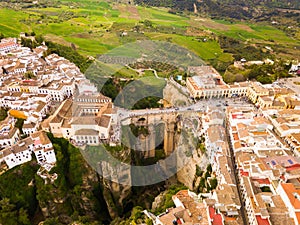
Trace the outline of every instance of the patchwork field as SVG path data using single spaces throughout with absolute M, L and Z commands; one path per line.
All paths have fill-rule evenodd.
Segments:
M 18 36 L 20 32 L 29 32 L 33 31 L 37 34 L 41 34 L 50 40 L 66 45 L 73 43 L 81 54 L 94 56 L 105 53 L 121 45 L 138 40 L 145 40 L 150 39 L 171 42 L 186 48 L 205 60 L 210 60 L 215 59 L 224 62 L 232 61 L 232 55 L 228 53 L 224 53 L 215 39 L 212 34 L 225 35 L 251 44 L 258 44 L 275 45 L 284 48 L 294 49 L 290 54 L 299 54 L 300 41 L 291 38 L 281 31 L 268 24 L 235 23 L 221 20 L 212 20 L 208 18 L 201 18 L 193 16 L 187 17 L 168 13 L 168 9 L 159 8 L 150 8 L 132 5 L 111 3 L 103 1 L 89 0 L 63 0 L 58 8 L 29 8 L 21 11 L 3 8 L 0 8 L 0 32 L 7 36 Z

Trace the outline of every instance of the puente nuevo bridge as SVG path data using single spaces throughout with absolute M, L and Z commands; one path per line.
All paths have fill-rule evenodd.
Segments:
M 199 108 L 199 103 L 191 106 L 187 107 L 164 109 L 136 110 L 128 111 L 123 109 L 119 111 L 118 123 L 120 128 L 126 126 L 133 125 L 139 127 L 147 128 L 148 134 L 146 135 L 141 134 L 136 137 L 132 135 L 131 130 L 126 130 L 126 134 L 120 129 L 119 137 L 124 141 L 129 141 L 134 139 L 134 147 L 128 143 L 134 150 L 141 151 L 141 153 L 146 158 L 155 156 L 155 149 L 159 144 L 163 143 L 163 148 L 165 156 L 169 156 L 175 149 L 178 141 L 178 137 L 183 130 L 191 130 L 196 137 L 200 128 L 199 113 L 201 111 L 195 108 Z M 126 140 L 121 138 L 127 136 Z M 132 137 L 128 139 L 128 135 Z

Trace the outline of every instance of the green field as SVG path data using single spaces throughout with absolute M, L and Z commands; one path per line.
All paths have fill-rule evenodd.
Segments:
M 81 54 L 94 56 L 108 52 L 115 48 L 124 44 L 138 40 L 145 40 L 149 39 L 154 40 L 171 42 L 179 45 L 193 52 L 206 61 L 214 59 L 224 62 L 233 61 L 232 54 L 224 53 L 215 39 L 209 39 L 205 43 L 200 38 L 209 37 L 211 32 L 218 35 L 224 35 L 238 39 L 253 44 L 259 43 L 282 46 L 293 49 L 295 46 L 300 45 L 299 40 L 295 40 L 289 37 L 283 32 L 269 25 L 265 24 L 236 23 L 223 20 L 213 20 L 206 18 L 200 18 L 192 16 L 188 17 L 181 16 L 168 13 L 168 9 L 158 8 L 150 8 L 138 6 L 130 6 L 93 0 L 62 0 L 60 5 L 56 8 L 51 7 L 47 8 L 30 8 L 19 11 L 15 11 L 10 9 L 0 8 L 0 32 L 7 36 L 18 36 L 20 32 L 29 32 L 33 31 L 37 34 L 41 34 L 50 40 L 66 45 L 73 43 Z M 194 28 L 200 30 L 202 34 L 187 33 L 187 28 Z M 147 20 L 152 22 L 151 28 L 146 28 L 142 22 Z M 120 35 L 125 30 L 129 35 L 121 37 Z M 140 27 L 140 31 L 136 33 L 135 27 Z M 135 12 L 135 17 L 130 16 Z

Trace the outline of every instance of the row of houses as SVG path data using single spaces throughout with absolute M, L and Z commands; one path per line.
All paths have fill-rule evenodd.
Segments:
M 39 131 L 32 134 L 28 137 L 24 139 L 19 140 L 15 143 L 13 143 L 9 146 L 0 151 L 0 163 L 4 165 L 9 169 L 19 165 L 23 164 L 32 160 L 33 153 L 37 161 L 40 165 L 49 164 L 55 164 L 56 158 L 53 146 L 51 142 L 44 131 Z
M 22 130 L 24 134 L 28 135 L 38 130 L 38 128 L 41 122 L 46 116 L 51 106 L 51 99 L 50 95 L 46 94 L 41 94 L 22 92 L 14 92 L 12 93 L 8 91 L 0 91 L 0 107 L 5 109 L 9 109 L 8 114 L 16 118 L 20 118 L 25 120 Z
M 0 47 L 0 54 L 4 54 L 19 47 L 18 42 L 17 44 L 17 39 L 15 38 L 3 38 L 2 40 L 1 38 Z
M 190 67 L 189 70 L 190 75 L 195 75 L 187 78 L 186 85 L 191 97 L 196 98 L 221 98 L 241 96 L 245 96 L 258 107 L 262 108 L 285 109 L 300 109 L 300 101 L 296 94 L 293 90 L 286 88 L 279 87 L 278 84 L 267 85 L 263 85 L 258 82 L 244 82 L 236 83 L 229 85 L 224 82 L 221 75 L 213 68 L 209 66 L 202 66 L 198 67 Z
M 240 212 L 241 206 L 237 189 L 234 179 L 234 172 L 230 162 L 230 157 L 229 146 L 227 142 L 227 137 L 224 125 L 224 113 L 215 107 L 208 107 L 206 112 L 202 117 L 202 125 L 203 129 L 201 132 L 205 141 L 206 153 L 209 163 L 212 163 L 213 176 L 217 178 L 218 182 L 217 188 L 209 193 L 201 193 L 198 195 L 188 190 L 184 190 L 180 191 L 172 197 L 175 207 L 165 210 L 167 211 L 157 216 L 156 216 L 147 211 L 143 211 L 153 222 L 156 225 L 196 224 L 213 225 L 242 224 L 243 222 Z
M 59 56 L 56 54 L 51 54 L 44 58 L 43 53 L 47 50 L 47 46 L 42 45 L 32 50 L 28 48 L 19 46 L 0 57 L 0 64 L 1 68 L 0 72 L 4 75 L 0 79 L 0 90 L 12 92 L 25 92 L 39 94 L 49 94 L 52 101 L 63 101 L 65 97 L 69 97 L 74 94 L 75 86 L 78 82 L 85 79 L 84 75 L 82 74 L 77 66 L 64 58 Z
M 195 222 L 191 224 L 242 224 L 240 213 L 242 203 L 244 206 L 249 224 L 253 225 L 284 224 L 300 224 L 299 208 L 300 200 L 300 159 L 290 150 L 293 146 L 294 152 L 300 149 L 300 136 L 297 132 L 298 114 L 296 109 L 278 108 L 265 109 L 248 104 L 237 107 L 227 107 L 226 116 L 221 109 L 214 107 L 208 107 L 206 112 L 202 117 L 202 128 L 201 133 L 204 137 L 207 156 L 212 166 L 214 174 L 218 181 L 218 187 L 210 193 L 198 196 L 189 191 L 181 192 L 179 196 L 183 194 L 193 202 L 200 204 L 201 212 L 206 215 L 207 220 Z M 189 207 L 177 200 L 177 194 L 173 198 L 176 207 L 168 210 L 157 217 L 147 212 L 145 213 L 157 224 L 189 224 L 191 218 L 184 217 L 184 212 L 189 212 Z M 236 184 L 234 178 L 234 169 L 238 170 L 238 184 L 241 190 L 242 202 L 240 202 Z M 231 168 L 230 147 L 233 150 L 236 168 Z M 285 133 L 281 131 L 280 127 L 287 124 L 290 126 L 290 131 Z M 282 96 L 291 94 L 282 92 Z M 229 135 L 229 144 L 226 136 Z M 226 124 L 228 132 L 224 129 Z M 286 123 L 281 125 L 277 122 Z
M 275 117 L 270 114 L 270 111 L 274 112 L 274 109 L 265 110 L 259 109 L 253 106 L 246 106 L 242 107 L 228 107 L 226 118 L 228 122 L 230 141 L 235 157 L 236 168 L 239 172 L 238 177 L 238 181 L 241 189 L 245 210 L 247 214 L 249 224 L 254 225 L 267 224 L 299 224 L 296 211 L 292 209 L 291 205 L 295 199 L 286 198 L 283 196 L 290 196 L 289 192 L 291 185 L 296 185 L 295 190 L 299 187 L 300 165 L 300 160 L 293 153 L 289 147 L 278 134 L 278 125 L 272 121 Z M 283 118 L 289 118 L 286 114 Z M 290 110 L 291 115 L 293 110 Z
M 203 135 L 205 142 L 206 154 L 215 176 L 217 178 L 218 184 L 216 190 L 212 191 L 210 196 L 206 199 L 210 201 L 211 210 L 215 210 L 217 215 L 221 216 L 220 222 L 213 222 L 213 224 L 238 224 L 242 223 L 242 218 L 240 213 L 241 205 L 239 198 L 238 191 L 234 177 L 234 169 L 232 168 L 230 148 L 229 148 L 225 126 L 225 121 L 224 112 L 220 108 L 214 107 L 208 107 L 202 117 Z

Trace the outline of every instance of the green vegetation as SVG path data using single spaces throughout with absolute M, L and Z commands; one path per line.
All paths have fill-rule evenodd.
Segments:
M 269 186 L 264 186 L 260 188 L 262 192 L 271 192 L 272 194 L 272 192 Z
M 172 199 L 173 194 L 174 195 L 181 190 L 185 190 L 187 189 L 184 185 L 180 184 L 176 184 L 178 185 L 172 185 L 166 192 L 163 197 L 162 203 L 160 207 L 156 209 L 154 213 L 157 215 L 166 211 L 166 209 L 172 208 L 175 207 L 174 203 Z
M 55 53 L 69 60 L 79 67 L 82 72 L 85 72 L 88 68 L 92 62 L 92 61 L 81 55 L 75 50 L 71 47 L 66 46 L 55 43 L 48 41 L 47 40 L 46 44 L 48 47 L 47 55 L 48 54 Z
M 134 124 L 130 124 L 129 126 L 133 134 L 137 137 L 140 135 L 148 136 L 147 135 L 149 134 L 149 130 L 144 126 L 135 126 Z
M 240 60 L 243 58 L 249 61 L 254 60 L 263 60 L 267 58 L 271 58 L 272 57 L 270 53 L 271 52 L 264 52 L 259 48 L 252 46 L 247 45 L 242 42 L 241 41 L 231 37 L 225 36 L 220 36 L 218 40 L 221 47 L 225 51 L 231 53 L 235 59 L 236 60 Z
M 4 108 L 0 108 L 0 121 L 2 121 L 6 118 L 8 114 L 7 113 L 8 110 Z
M 138 224 L 142 224 L 153 225 L 152 220 L 148 219 L 148 218 L 143 212 L 144 209 L 142 207 L 138 206 L 137 206 L 132 209 L 130 217 L 128 219 L 124 219 L 118 218 L 112 221 L 111 224 L 112 225 L 127 225 Z
M 22 128 L 25 120 L 23 119 L 18 118 L 15 124 L 15 127 L 19 129 L 20 133 L 23 134 L 23 132 Z
M 139 48 L 116 47 L 142 40 L 151 40 L 177 44 L 184 48 L 178 50 L 183 60 L 175 58 L 178 53 L 170 49 L 151 55 L 155 60 L 157 55 L 167 54 L 173 59 L 174 67 L 168 63 L 159 63 L 151 61 L 129 65 L 135 69 L 146 68 L 156 69 L 159 77 L 166 78 L 182 75 L 184 80 L 187 76 L 183 68 L 176 68 L 181 62 L 183 67 L 187 66 L 194 54 L 213 66 L 224 75 L 224 81 L 231 82 L 249 80 L 257 80 L 263 83 L 270 83 L 279 78 L 288 76 L 287 71 L 290 65 L 285 65 L 283 60 L 277 58 L 288 59 L 299 56 L 300 34 L 298 23 L 300 19 L 298 13 L 283 13 L 274 7 L 292 8 L 299 9 L 299 1 L 293 0 L 287 5 L 287 1 L 267 0 L 257 4 L 254 11 L 253 2 L 244 0 L 231 4 L 232 0 L 216 1 L 167 0 L 160 1 L 134 0 L 140 6 L 94 0 L 70 0 L 52 1 L 40 0 L 37 4 L 19 0 L 7 1 L 1 0 L 0 15 L 0 37 L 17 36 L 23 31 L 28 38 L 22 38 L 20 43 L 32 49 L 44 41 L 49 48 L 45 55 L 56 53 L 75 63 L 86 76 L 98 86 L 99 91 L 115 100 L 115 105 L 135 109 L 160 107 L 159 101 L 162 97 L 162 91 L 166 83 L 164 79 L 155 78 L 153 72 L 147 71 L 140 73 L 126 67 L 120 67 L 112 62 L 91 68 L 90 56 L 96 57 L 105 53 L 109 56 L 125 56 L 135 58 L 141 58 Z M 78 149 L 65 140 L 48 135 L 53 143 L 57 158 L 57 166 L 49 173 L 58 174 L 58 178 L 52 183 L 48 180 L 46 182 L 35 174 L 38 168 L 35 161 L 15 168 L 0 176 L 0 224 L 37 224 L 41 220 L 46 219 L 45 224 L 67 224 L 75 221 L 84 224 L 107 224 L 111 220 L 106 205 L 123 217 L 115 220 L 112 224 L 136 224 L 141 223 L 152 224 L 141 212 L 142 208 L 149 207 L 155 195 L 165 189 L 164 184 L 151 187 L 131 188 L 131 194 L 122 203 L 118 202 L 120 196 L 113 196 L 104 185 L 100 185 L 99 178 L 84 161 Z M 166 156 L 160 145 L 156 150 L 154 159 L 144 160 L 125 146 L 114 147 L 105 145 L 111 159 L 116 158 L 126 163 L 139 165 L 152 164 Z M 209 192 L 217 187 L 218 183 L 212 171 L 212 166 L 208 165 L 205 171 L 196 165 L 195 189 L 199 192 Z M 154 212 L 160 213 L 173 206 L 172 196 L 186 187 L 174 184 L 165 194 L 162 206 Z M 234 60 L 243 59 L 251 60 L 262 60 L 269 58 L 275 61 L 274 65 L 255 65 L 238 68 L 231 66 Z M 83 153 L 92 160 L 96 160 L 105 153 L 97 147 L 88 147 Z M 146 127 L 131 127 L 134 136 L 150 134 Z M 40 208 L 48 208 L 50 218 L 43 218 Z M 0 121 L 7 117 L 6 109 L 0 109 Z M 206 151 L 203 140 L 197 145 L 202 153 Z M 16 125 L 22 132 L 23 120 L 18 119 Z M 164 6 L 172 8 L 149 8 L 144 5 Z M 34 79 L 33 74 L 28 73 L 23 76 L 27 79 Z M 277 25 L 269 24 L 273 19 L 282 22 Z M 246 21 L 249 17 L 255 19 L 251 22 L 241 22 L 240 18 Z M 208 15 L 212 18 L 202 18 L 197 15 Z M 194 2 L 199 13 L 189 13 L 195 10 Z M 189 50 L 192 54 L 185 53 L 183 49 Z M 271 6 L 272 10 L 268 10 L 265 6 Z M 28 36 L 34 36 L 35 40 L 31 40 Z M 142 206 L 133 208 L 136 204 Z M 203 64 L 198 60 L 197 65 Z M 268 191 L 266 186 L 263 191 Z
M 195 2 L 191 0 L 135 0 L 135 4 L 159 7 L 169 7 L 171 8 L 170 12 L 174 13 L 181 13 L 184 11 L 188 11 L 193 12 L 200 14 L 208 14 L 216 18 L 221 18 L 221 20 L 224 18 L 244 20 L 254 19 L 261 20 L 266 20 L 273 16 L 278 14 L 282 15 L 284 11 L 288 11 L 288 9 L 300 9 L 300 3 L 296 0 L 288 1 L 290 0 L 267 0 L 262 2 L 258 1 L 251 1 L 243 0 L 239 1 L 229 0 L 217 1 L 211 0 L 201 1 Z M 297 18 L 297 13 L 296 13 L 289 16 Z M 195 6 L 197 10 L 197 12 L 195 12 Z M 286 14 L 285 17 L 289 17 Z
M 62 138 L 54 138 L 52 134 L 48 134 L 49 137 L 53 144 L 57 159 L 57 165 L 51 170 L 51 174 L 57 173 L 58 177 L 53 184 L 49 183 L 45 185 L 45 182 L 40 177 L 36 176 L 37 198 L 41 205 L 44 205 L 48 207 L 52 204 L 56 205 L 57 213 L 53 212 L 52 217 L 60 219 L 59 215 L 62 214 L 72 217 L 73 220 L 80 220 L 84 216 L 85 220 L 90 221 L 105 221 L 109 220 L 108 212 L 105 206 L 100 187 L 99 188 L 100 183 L 96 180 L 89 180 L 88 176 L 95 176 L 91 168 L 87 167 L 84 159 L 78 149 L 73 146 L 66 140 Z M 86 197 L 91 205 L 89 209 L 82 208 L 84 203 L 82 197 Z M 54 204 L 53 199 L 59 199 L 63 202 L 60 204 Z
M 285 63 L 281 60 L 277 60 L 274 64 L 250 65 L 245 65 L 245 66 L 241 68 L 237 68 L 233 66 L 228 67 L 225 73 L 224 74 L 224 81 L 228 83 L 243 81 L 248 80 L 256 80 L 264 84 L 272 83 L 273 82 L 280 78 L 286 78 L 291 76 L 288 72 L 291 65 Z
M 196 166 L 196 176 L 198 177 L 202 177 L 204 172 L 205 171 L 202 171 L 200 167 L 197 165 Z
M 38 208 L 38 203 L 36 199 L 36 189 L 32 182 L 38 167 L 35 161 L 27 163 L 10 170 L 0 176 L 0 194 L 1 198 L 0 203 L 0 223 L 3 224 L 13 225 L 16 224 L 31 224 L 28 218 L 32 219 Z
M 198 193 L 202 193 L 209 192 L 212 190 L 216 189 L 218 185 L 218 182 L 216 178 L 212 176 L 212 165 L 210 164 L 208 164 L 205 172 L 201 170 L 199 166 L 196 165 L 196 177 L 199 178 L 200 176 L 200 180 L 198 186 L 197 188 L 196 186 L 196 192 Z
M 205 139 L 204 136 L 201 136 L 200 140 L 197 142 L 197 149 L 201 149 L 200 150 L 203 155 L 206 151 L 205 143 Z
M 32 71 L 29 71 L 25 73 L 24 76 L 25 79 L 36 79 L 36 77 L 33 73 Z
M 156 108 L 161 106 L 158 102 L 162 97 L 164 95 L 162 94 L 164 86 L 166 85 L 166 81 L 162 79 L 159 79 L 151 77 L 143 77 L 139 79 L 134 81 L 125 81 L 120 82 L 120 80 L 115 78 L 116 79 L 110 79 L 106 82 L 101 91 L 105 95 L 106 95 L 115 99 L 114 104 L 121 107 L 129 109 L 135 109 Z M 102 85 L 101 81 L 97 80 L 98 84 Z
M 86 164 L 78 149 L 71 145 L 67 140 L 60 138 L 55 138 L 51 135 L 48 135 L 53 143 L 57 159 L 57 165 L 51 170 L 50 174 L 57 173 L 58 177 L 52 184 L 48 178 L 46 182 L 41 177 L 36 174 L 39 167 L 35 160 L 12 169 L 6 172 L 0 176 L 0 223 L 9 225 L 20 224 L 36 224 L 44 219 L 40 207 L 44 207 L 48 209 L 49 215 L 52 218 L 47 219 L 45 224 L 68 224 L 73 221 L 81 222 L 84 224 L 95 224 L 108 223 L 110 220 L 99 183 L 94 173 Z M 88 201 L 88 206 L 84 204 Z
M 163 105 L 158 103 L 161 98 L 160 97 L 156 97 L 148 96 L 150 97 L 146 97 L 142 99 L 135 103 L 133 107 L 131 108 L 134 109 L 141 109 L 154 108 L 158 108 L 162 106 Z
M 297 38 L 297 29 L 294 33 L 296 38 L 291 38 L 285 34 L 281 27 L 273 27 L 265 23 L 247 23 L 230 20 L 214 20 L 201 18 L 182 13 L 175 15 L 173 10 L 130 5 L 109 3 L 93 0 L 88 2 L 65 0 L 56 5 L 54 1 L 44 1 L 35 5 L 28 2 L 16 5 L 13 1 L 4 5 L 9 8 L 0 8 L 0 24 L 1 32 L 6 36 L 18 36 L 20 32 L 31 34 L 43 35 L 47 40 L 61 45 L 54 47 L 61 49 L 63 45 L 71 48 L 86 56 L 90 55 L 94 56 L 105 53 L 125 43 L 148 39 L 166 41 L 180 45 L 195 53 L 206 61 L 220 67 L 221 71 L 225 71 L 223 67 L 233 61 L 232 54 L 238 58 L 243 53 L 249 53 L 245 47 L 253 44 L 259 50 L 267 44 L 283 55 L 298 55 L 296 45 L 300 43 Z M 243 52 L 235 53 L 224 51 L 218 40 L 219 35 L 230 37 L 245 43 L 244 47 L 240 48 Z M 73 55 L 68 57 L 79 66 L 81 70 L 85 72 L 87 60 L 77 57 L 66 48 L 59 52 L 64 56 Z M 192 2 L 186 4 L 186 1 L 173 3 L 162 1 L 152 4 L 157 5 L 169 5 L 178 9 L 183 9 L 181 4 L 184 3 L 184 9 L 194 10 Z M 220 6 L 208 0 L 207 6 L 198 8 L 205 11 L 213 8 L 218 15 Z M 119 35 L 126 31 L 127 35 Z M 256 57 L 256 52 L 250 57 Z M 294 51 L 286 51 L 291 48 Z M 250 10 L 249 15 L 253 12 Z

